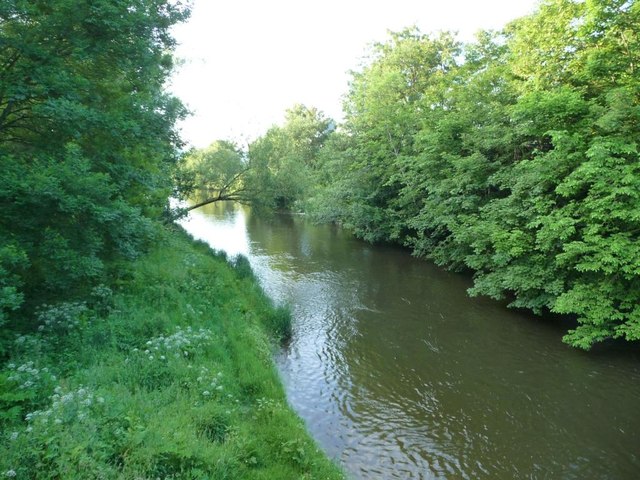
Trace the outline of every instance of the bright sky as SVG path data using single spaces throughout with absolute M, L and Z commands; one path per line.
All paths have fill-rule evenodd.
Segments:
M 311 2 L 307 0 L 193 0 L 192 16 L 188 22 L 175 28 L 174 35 L 180 44 L 175 54 L 184 62 L 173 77 L 171 90 L 186 103 L 194 115 L 181 124 L 183 139 L 199 149 L 218 139 L 230 139 L 245 142 L 263 134 L 270 126 L 283 120 L 285 110 L 297 103 L 318 108 L 336 120 L 342 119 L 341 98 L 346 92 L 350 70 L 357 69 L 368 45 L 373 42 L 386 40 L 387 30 L 397 31 L 416 24 L 423 33 L 445 30 L 457 31 L 461 40 L 470 41 L 479 29 L 499 29 L 509 21 L 532 12 L 538 0 L 327 0 Z

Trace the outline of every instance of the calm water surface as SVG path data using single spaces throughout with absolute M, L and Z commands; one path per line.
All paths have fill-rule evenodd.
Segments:
M 291 304 L 294 315 L 294 337 L 276 359 L 291 403 L 327 454 L 339 461 L 354 478 L 366 479 L 497 478 L 640 479 L 640 355 L 637 348 L 606 348 L 587 354 L 561 344 L 562 328 L 557 322 L 515 312 L 492 300 L 468 298 L 469 279 L 415 259 L 401 249 L 367 245 L 334 226 L 313 226 L 300 217 L 284 216 L 262 219 L 239 207 L 219 204 L 193 212 L 183 225 L 192 235 L 231 255 L 246 254 L 268 294 L 277 301 Z

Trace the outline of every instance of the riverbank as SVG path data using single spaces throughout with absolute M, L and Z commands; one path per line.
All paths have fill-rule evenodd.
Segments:
M 91 302 L 62 304 L 40 311 L 41 327 L 37 333 L 18 337 L 13 345 L 11 360 L 0 373 L 0 421 L 2 426 L 0 476 L 20 478 L 231 478 L 235 479 L 342 478 L 340 470 L 321 453 L 306 431 L 303 424 L 288 405 L 272 359 L 273 341 L 268 341 L 267 330 L 274 336 L 287 335 L 288 313 L 274 308 L 260 289 L 244 261 L 230 267 L 224 256 L 215 256 L 207 246 L 189 239 L 183 232 L 166 229 L 152 251 L 123 271 L 113 288 L 102 286 L 94 290 Z

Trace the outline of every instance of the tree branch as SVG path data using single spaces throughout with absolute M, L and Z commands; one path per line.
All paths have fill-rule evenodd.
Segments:
M 199 208 L 203 206 L 221 201 L 235 201 L 242 202 L 247 200 L 236 192 L 232 193 L 228 195 L 225 195 L 220 192 L 216 197 L 213 197 L 197 203 L 189 207 L 185 210 L 190 211 Z

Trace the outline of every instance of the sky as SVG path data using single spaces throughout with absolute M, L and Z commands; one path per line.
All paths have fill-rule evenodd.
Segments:
M 325 0 L 321 1 L 295 0 L 193 0 L 192 14 L 189 21 L 174 28 L 174 36 L 179 44 L 175 52 L 180 65 L 170 81 L 169 90 L 187 105 L 193 114 L 180 124 L 183 139 L 191 146 L 202 148 L 219 139 L 229 139 L 244 144 L 265 133 L 271 125 L 282 123 L 286 109 L 298 103 L 317 108 L 338 121 L 342 118 L 342 98 L 348 89 L 349 71 L 358 69 L 369 45 L 387 39 L 387 31 L 397 31 L 415 25 L 423 32 L 456 31 L 462 41 L 472 41 L 476 32 L 481 29 L 499 29 L 511 20 L 533 12 L 538 0 Z

